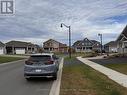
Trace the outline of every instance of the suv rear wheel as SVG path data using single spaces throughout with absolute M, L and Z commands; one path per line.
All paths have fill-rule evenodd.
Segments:
M 28 81 L 30 81 L 30 78 L 24 78 Z
M 53 76 L 53 80 L 57 80 L 57 73 Z

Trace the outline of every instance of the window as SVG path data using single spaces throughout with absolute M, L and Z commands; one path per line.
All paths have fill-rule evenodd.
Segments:
M 51 56 L 47 55 L 35 55 L 34 57 L 34 55 L 30 57 L 29 60 L 32 61 L 46 61 L 51 60 Z

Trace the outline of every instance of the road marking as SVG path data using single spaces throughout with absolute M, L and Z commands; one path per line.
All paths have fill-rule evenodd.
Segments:
M 62 72 L 63 66 L 64 58 L 62 58 L 60 64 L 58 73 L 58 77 L 57 80 L 54 81 L 50 91 L 49 95 L 59 95 L 60 91 L 60 86 L 61 82 Z
M 26 60 L 24 59 L 16 61 L 15 61 L 4 63 L 0 63 L 0 66 L 6 65 L 19 62 L 24 61 Z

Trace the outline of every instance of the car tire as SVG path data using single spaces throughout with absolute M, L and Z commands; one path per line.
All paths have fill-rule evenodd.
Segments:
M 30 81 L 30 78 L 24 78 L 28 81 Z
M 53 76 L 53 80 L 57 80 L 57 73 Z

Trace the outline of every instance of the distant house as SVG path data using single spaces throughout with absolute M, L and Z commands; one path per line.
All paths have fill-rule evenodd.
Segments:
M 6 53 L 9 54 L 25 54 L 36 53 L 37 52 L 37 48 L 36 45 L 35 45 L 31 43 L 19 41 L 9 41 L 11 42 L 7 42 L 6 45 Z
M 85 40 L 80 40 L 76 41 L 73 45 L 73 47 L 76 51 L 77 52 L 87 52 L 96 51 L 100 51 L 101 44 L 99 44 L 101 43 L 95 40 L 90 40 L 87 38 L 83 39 Z
M 118 43 L 118 52 L 121 53 L 127 53 L 127 25 L 117 39 Z
M 0 41 L 0 55 L 3 54 L 7 53 L 6 52 L 5 44 Z
M 64 52 L 62 53 L 67 52 L 68 52 L 68 48 L 66 44 L 63 44 L 55 40 L 51 39 L 47 40 L 47 41 L 43 43 L 43 47 L 44 51 L 49 52 Z
M 104 45 L 104 48 L 105 52 L 110 53 L 114 53 L 118 52 L 118 51 L 117 47 L 118 43 L 117 41 L 111 41 L 107 43 Z

